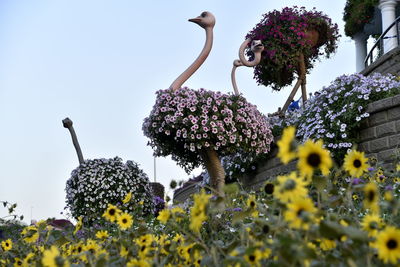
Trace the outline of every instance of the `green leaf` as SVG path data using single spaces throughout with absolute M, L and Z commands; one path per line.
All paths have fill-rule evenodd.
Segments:
M 224 191 L 227 195 L 231 195 L 236 194 L 239 192 L 239 187 L 237 183 L 234 183 L 230 184 L 224 186 Z
M 339 239 L 344 233 L 341 225 L 335 222 L 329 221 L 322 221 L 320 224 L 320 228 L 319 228 L 321 236 L 330 239 Z

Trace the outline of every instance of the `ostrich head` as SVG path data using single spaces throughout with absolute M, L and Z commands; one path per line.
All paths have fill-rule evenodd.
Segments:
M 211 12 L 205 11 L 201 13 L 201 15 L 195 18 L 189 19 L 190 22 L 193 22 L 205 29 L 208 28 L 213 28 L 215 24 L 215 19 L 214 15 Z
M 261 41 L 262 40 L 253 40 L 251 44 L 251 51 L 255 53 L 260 52 L 262 52 L 264 49 L 264 47 Z

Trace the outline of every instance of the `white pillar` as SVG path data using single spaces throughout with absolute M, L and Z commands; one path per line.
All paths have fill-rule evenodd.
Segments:
M 382 19 L 382 32 L 383 32 L 394 22 L 396 18 L 395 9 L 397 2 L 396 0 L 380 0 L 379 7 L 381 9 Z M 395 27 L 392 27 L 390 31 L 385 35 L 388 37 L 392 37 L 394 38 L 383 39 L 384 47 L 383 52 L 386 53 L 397 46 L 397 41 L 396 37 L 397 33 Z
M 353 40 L 355 41 L 356 63 L 356 72 L 361 72 L 365 67 L 364 61 L 367 55 L 367 41 L 368 37 L 366 34 L 362 33 L 358 33 L 353 36 Z

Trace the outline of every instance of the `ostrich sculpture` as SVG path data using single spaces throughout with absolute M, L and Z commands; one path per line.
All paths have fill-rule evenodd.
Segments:
M 174 90 L 178 90 L 197 70 L 204 62 L 208 56 L 212 48 L 213 40 L 213 30 L 216 21 L 214 16 L 211 12 L 205 11 L 201 13 L 201 15 L 195 18 L 189 19 L 189 21 L 197 24 L 204 29 L 206 33 L 206 41 L 204 46 L 201 52 L 194 62 L 171 84 L 170 89 Z M 225 172 L 220 160 L 216 151 L 212 149 L 205 149 L 201 154 L 202 159 L 205 166 L 211 178 L 211 184 L 213 188 L 215 188 L 220 197 L 223 197 L 223 187 L 225 183 Z
M 219 157 L 242 151 L 253 151 L 258 154 L 268 152 L 272 137 L 270 128 L 263 115 L 241 95 L 229 95 L 203 89 L 197 90 L 190 89 L 182 86 L 204 62 L 212 49 L 213 37 L 213 28 L 215 24 L 215 18 L 212 13 L 205 11 L 200 16 L 188 20 L 197 24 L 205 30 L 206 34 L 205 44 L 200 54 L 192 64 L 170 85 L 169 89 L 157 91 L 157 98 L 149 117 L 145 118 L 143 126 L 144 135 L 151 139 L 149 143 L 155 150 L 155 156 L 170 156 L 188 171 L 202 164 L 207 170 L 210 177 L 210 183 L 217 196 L 224 197 L 223 188 L 225 184 L 225 172 Z
M 237 59 L 233 61 L 233 65 L 231 73 L 231 80 L 234 92 L 237 95 L 239 95 L 239 91 L 236 83 L 236 79 L 235 74 L 237 67 L 243 66 L 252 67 L 253 67 L 259 64 L 261 60 L 261 54 L 264 49 L 264 47 L 261 41 L 262 40 L 253 40 L 251 44 L 251 50 L 254 54 L 254 58 L 253 61 L 247 61 L 243 54 L 244 52 L 244 47 L 243 49 L 239 49 L 239 57 L 242 59 Z M 247 39 L 241 46 L 247 46 L 251 39 Z
M 153 195 L 149 184 L 149 180 L 147 176 L 143 171 L 139 169 L 138 165 L 132 161 L 128 161 L 123 163 L 121 158 L 116 157 L 112 159 L 84 159 L 71 119 L 67 118 L 62 121 L 64 127 L 68 129 L 71 135 L 72 141 L 78 156 L 79 166 L 73 170 L 71 176 L 67 181 L 66 192 L 67 190 L 67 206 L 70 210 L 73 217 L 77 218 L 83 214 L 86 222 L 91 223 L 98 219 L 107 207 L 107 204 L 119 204 L 127 193 L 131 192 L 133 196 L 132 201 L 144 200 L 143 207 L 143 212 L 150 215 L 154 210 Z M 134 211 L 133 205 L 127 205 L 124 209 L 128 211 Z

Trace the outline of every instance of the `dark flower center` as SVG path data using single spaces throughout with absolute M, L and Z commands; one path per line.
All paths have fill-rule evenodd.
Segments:
M 353 165 L 356 169 L 357 168 L 361 167 L 362 164 L 360 160 L 358 159 L 357 159 L 353 161 Z
M 320 155 L 316 153 L 312 153 L 308 155 L 307 159 L 307 163 L 314 168 L 318 167 L 320 165 L 321 161 Z
M 397 240 L 391 239 L 386 243 L 386 244 L 389 249 L 396 249 L 398 245 L 398 244 Z
M 250 207 L 253 208 L 255 207 L 256 203 L 254 201 L 250 201 Z
M 274 190 L 274 185 L 271 183 L 267 183 L 264 188 L 266 194 L 273 194 Z
M 127 223 L 127 219 L 125 218 L 122 220 L 123 224 L 126 224 Z
M 301 210 L 300 208 L 297 212 L 297 216 L 300 217 L 301 217 L 304 211 L 305 210 L 301 208 Z
M 114 209 L 110 209 L 109 211 L 109 215 L 114 216 L 116 212 L 116 210 Z
M 255 261 L 255 256 L 254 255 L 250 255 L 249 258 L 250 261 L 253 262 Z
M 270 229 L 268 225 L 264 225 L 262 229 L 263 231 L 263 233 L 267 234 L 268 233 Z
M 22 266 L 22 261 L 19 260 L 16 262 L 18 266 Z
M 294 190 L 296 187 L 296 182 L 294 180 L 290 179 L 286 181 L 284 185 L 284 189 L 287 190 Z
M 78 253 L 81 253 L 82 251 L 82 247 L 78 247 L 78 250 L 77 248 Z
M 369 190 L 371 191 L 368 191 L 367 196 L 369 202 L 372 202 L 375 198 L 375 192 L 373 190 Z

